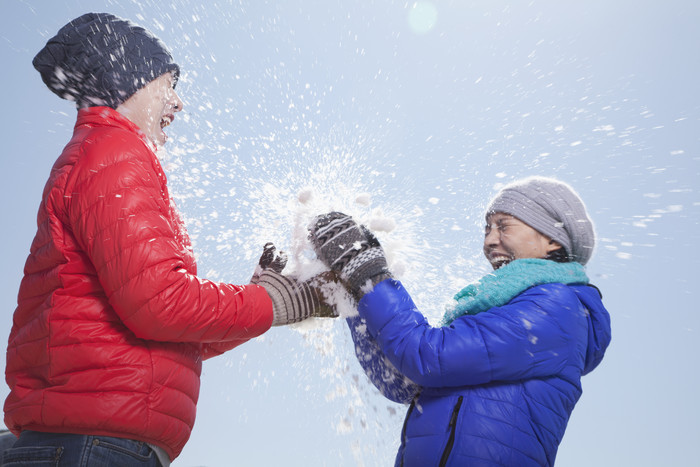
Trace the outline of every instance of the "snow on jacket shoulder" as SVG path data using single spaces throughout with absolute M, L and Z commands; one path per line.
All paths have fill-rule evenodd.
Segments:
M 395 368 L 420 387 L 420 393 L 408 411 L 397 461 L 405 466 L 433 465 L 552 466 L 570 415 L 582 392 L 580 378 L 599 363 L 610 340 L 610 321 L 596 288 L 580 285 L 546 284 L 530 288 L 514 298 L 507 304 L 476 315 L 460 317 L 448 327 L 435 328 L 429 325 L 399 282 L 386 279 L 360 300 L 358 310 L 370 334 Z M 395 390 L 404 391 L 402 384 Z
M 186 232 L 167 191 L 166 178 L 157 158 L 135 125 L 115 111 L 104 106 L 80 110 L 73 137 L 55 164 L 44 191 L 38 215 L 38 228 L 25 267 L 8 346 L 6 376 L 11 391 L 5 403 L 5 424 L 16 434 L 24 430 L 110 435 L 140 440 L 162 446 L 173 460 L 187 441 L 194 422 L 202 359 L 217 355 L 267 331 L 272 323 L 271 299 L 259 286 L 237 286 L 208 281 L 196 277 L 196 265 Z

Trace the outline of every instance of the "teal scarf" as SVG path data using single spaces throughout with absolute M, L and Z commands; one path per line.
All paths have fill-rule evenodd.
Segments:
M 531 258 L 515 260 L 484 276 L 478 281 L 467 286 L 454 296 L 455 304 L 447 310 L 443 318 L 442 325 L 447 326 L 460 316 L 467 314 L 473 315 L 507 303 L 528 288 L 538 285 L 550 283 L 575 284 L 585 284 L 589 282 L 582 265 L 576 262 L 559 263 L 548 260 Z

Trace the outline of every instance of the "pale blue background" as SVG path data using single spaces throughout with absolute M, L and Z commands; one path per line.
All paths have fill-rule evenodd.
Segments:
M 170 183 L 193 236 L 202 276 L 239 283 L 247 282 L 265 233 L 289 243 L 289 229 L 278 206 L 308 184 L 331 197 L 355 190 L 373 194 L 373 206 L 412 220 L 394 235 L 410 230 L 417 242 L 407 257 L 406 283 L 428 315 L 436 317 L 445 298 L 487 269 L 479 255 L 483 207 L 499 184 L 534 173 L 558 177 L 572 184 L 587 201 L 600 241 L 587 272 L 602 291 L 613 320 L 613 342 L 600 369 L 584 379 L 584 395 L 575 410 L 559 452 L 558 466 L 697 466 L 700 435 L 699 385 L 700 353 L 698 290 L 700 197 L 699 92 L 700 7 L 696 1 L 593 0 L 584 2 L 544 0 L 522 1 L 291 1 L 80 1 L 0 0 L 0 61 L 2 69 L 1 242 L 4 250 L 0 299 L 0 336 L 7 338 L 23 265 L 34 233 L 36 209 L 51 165 L 69 138 L 75 116 L 73 105 L 50 94 L 31 65 L 31 58 L 64 23 L 88 11 L 108 11 L 146 25 L 169 45 L 184 72 L 178 88 L 187 108 L 169 129 Z M 197 422 L 191 439 L 175 466 L 329 465 L 392 465 L 405 409 L 386 401 L 365 383 L 341 320 L 325 329 L 308 332 L 279 329 L 205 364 Z M 333 190 L 346 177 L 350 188 Z

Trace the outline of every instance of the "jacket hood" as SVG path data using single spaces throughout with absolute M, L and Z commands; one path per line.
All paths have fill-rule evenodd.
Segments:
M 588 311 L 588 342 L 583 372 L 584 375 L 589 373 L 599 365 L 611 340 L 611 328 L 610 317 L 602 302 L 600 293 L 597 288 L 590 286 L 574 286 L 572 288 L 581 302 Z

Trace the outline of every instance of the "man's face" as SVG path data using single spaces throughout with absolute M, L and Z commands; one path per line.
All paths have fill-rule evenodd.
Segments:
M 155 79 L 139 90 L 116 109 L 138 126 L 145 135 L 154 143 L 159 146 L 165 143 L 167 136 L 163 130 L 167 126 L 174 120 L 175 113 L 182 110 L 183 104 L 173 87 L 175 81 L 172 74 L 168 72 Z

